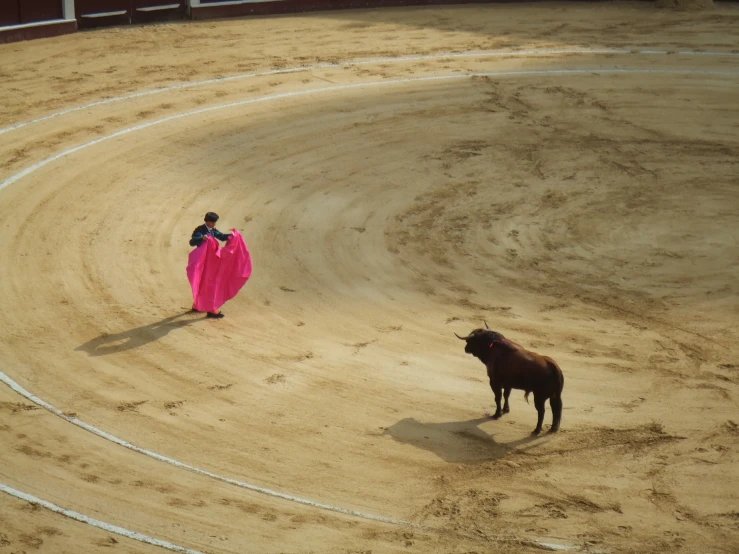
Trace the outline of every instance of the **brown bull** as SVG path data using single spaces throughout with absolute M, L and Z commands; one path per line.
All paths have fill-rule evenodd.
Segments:
M 476 357 L 486 366 L 491 388 L 495 396 L 496 411 L 492 419 L 498 419 L 501 415 L 510 411 L 509 400 L 511 389 L 525 390 L 527 402 L 529 393 L 534 392 L 534 403 L 538 413 L 538 422 L 533 434 L 541 433 L 545 409 L 545 403 L 548 398 L 554 416 L 550 432 L 555 432 L 559 430 L 562 412 L 562 402 L 561 395 L 564 383 L 563 373 L 555 361 L 551 358 L 534 353 L 507 339 L 501 334 L 490 330 L 485 323 L 487 329 L 476 329 L 466 337 L 455 336 L 466 341 L 465 352 Z M 504 396 L 504 405 L 501 410 L 501 396 Z

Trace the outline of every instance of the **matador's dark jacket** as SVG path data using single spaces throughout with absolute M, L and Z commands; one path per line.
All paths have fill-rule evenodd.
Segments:
M 189 242 L 190 246 L 196 247 L 201 245 L 207 236 L 210 235 L 221 241 L 227 241 L 233 234 L 225 234 L 218 231 L 215 227 L 211 229 L 207 225 L 203 224 L 195 229 Z

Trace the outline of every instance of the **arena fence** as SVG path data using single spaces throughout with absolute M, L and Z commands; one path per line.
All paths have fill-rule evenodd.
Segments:
M 518 2 L 522 0 L 0 0 L 0 43 L 59 35 L 90 27 L 132 24 L 173 19 L 189 19 L 198 20 L 215 18 L 293 13 L 310 11 L 420 5 L 439 5 Z M 602 0 L 579 0 L 596 2 Z M 739 0 L 722 0 L 735 2 Z

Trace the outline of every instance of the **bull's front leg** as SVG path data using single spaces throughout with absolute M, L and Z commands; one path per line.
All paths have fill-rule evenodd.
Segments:
M 491 418 L 496 419 L 501 417 L 503 412 L 501 406 L 502 388 L 492 377 L 490 380 L 490 385 L 495 397 L 496 407 L 496 411 Z
M 510 409 L 509 404 L 509 398 L 511 391 L 511 389 L 512 388 L 508 387 L 504 389 L 503 398 L 504 396 L 504 404 L 502 412 L 505 414 L 505 413 L 509 413 Z

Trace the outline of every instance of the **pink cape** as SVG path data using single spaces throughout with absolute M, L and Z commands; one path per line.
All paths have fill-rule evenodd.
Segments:
M 202 244 L 190 253 L 186 272 L 192 288 L 195 309 L 199 311 L 217 313 L 222 305 L 235 296 L 248 280 L 252 272 L 252 260 L 246 244 L 241 234 L 234 228 L 233 235 L 222 248 L 214 237 L 208 236 Z

